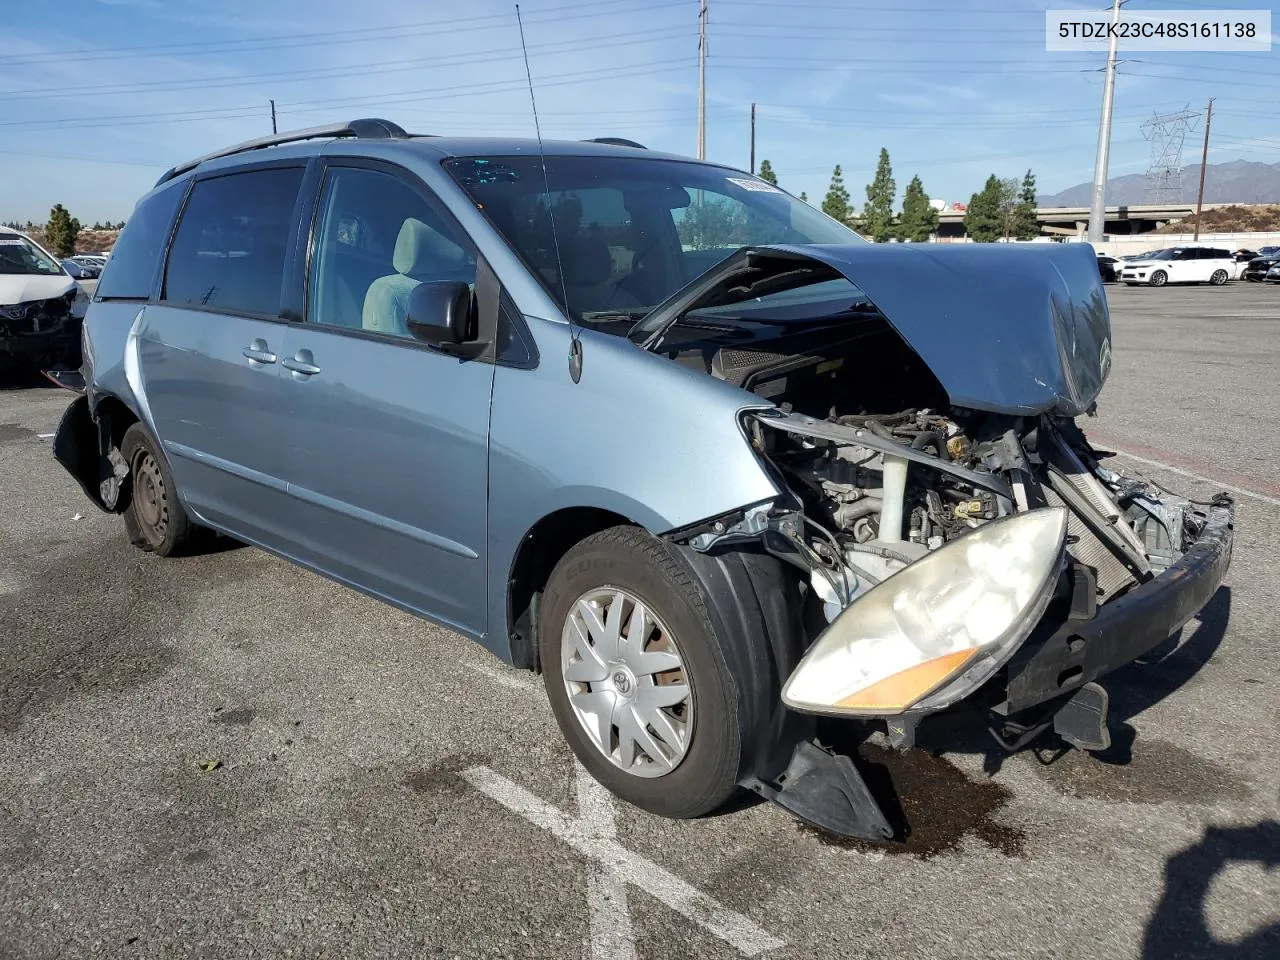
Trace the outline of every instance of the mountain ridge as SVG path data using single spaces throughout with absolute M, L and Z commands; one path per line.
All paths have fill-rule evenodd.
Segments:
M 1240 160 L 1212 163 L 1206 166 L 1205 203 L 1280 203 L 1280 162 L 1274 163 Z M 1147 204 L 1151 202 L 1147 194 L 1145 174 L 1132 174 L 1108 180 L 1105 197 L 1107 206 Z M 1092 183 L 1086 182 L 1069 187 L 1056 193 L 1036 196 L 1039 207 L 1088 207 L 1091 201 Z M 1182 195 L 1177 202 L 1194 204 L 1198 190 L 1201 164 L 1186 164 L 1182 169 Z

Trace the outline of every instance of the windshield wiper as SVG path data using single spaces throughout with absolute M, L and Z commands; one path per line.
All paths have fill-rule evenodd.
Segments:
M 646 317 L 652 308 L 627 309 L 612 310 L 587 311 L 580 314 L 581 322 L 588 322 L 599 321 L 603 322 L 614 321 L 637 321 Z

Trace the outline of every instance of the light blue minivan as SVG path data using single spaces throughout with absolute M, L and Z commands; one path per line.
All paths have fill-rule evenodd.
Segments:
M 82 387 L 56 434 L 55 455 L 101 509 L 122 514 L 132 543 L 162 556 L 197 548 L 209 530 L 254 545 L 471 637 L 511 664 L 541 672 L 556 719 L 581 763 L 621 798 L 670 817 L 705 815 L 744 786 L 842 835 L 887 838 L 893 829 L 850 758 L 825 746 L 824 724 L 843 721 L 909 749 L 919 722 L 959 707 L 982 711 L 997 741 L 1014 750 L 1048 730 L 1086 750 L 1107 745 L 1105 675 L 1163 640 L 1216 592 L 1231 555 L 1233 506 L 1227 496 L 1199 506 L 1104 466 L 1074 420 L 1092 409 L 1110 366 L 1110 324 L 1093 252 L 1087 245 L 867 244 L 848 228 L 748 172 L 656 153 L 628 141 L 552 142 L 414 137 L 385 120 L 362 120 L 245 142 L 172 169 L 137 205 L 98 285 L 84 325 Z

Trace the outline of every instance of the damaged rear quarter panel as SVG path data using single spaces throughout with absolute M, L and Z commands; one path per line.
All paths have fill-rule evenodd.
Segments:
M 1109 372 L 1111 355 L 1109 312 L 1091 245 L 1080 243 L 1011 245 L 999 244 L 879 244 L 779 248 L 827 263 L 859 287 L 935 374 L 954 405 L 1015 415 L 1051 412 L 1071 417 L 1084 413 L 1096 399 Z

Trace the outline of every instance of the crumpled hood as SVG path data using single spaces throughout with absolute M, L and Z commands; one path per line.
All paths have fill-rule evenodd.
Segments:
M 0 274 L 0 305 L 11 305 L 52 298 L 63 295 L 75 286 L 75 281 L 67 275 L 20 275 Z
M 777 250 L 817 260 L 835 269 L 861 289 L 934 373 L 954 405 L 1009 414 L 1056 413 L 1074 417 L 1088 410 L 1104 385 L 1111 364 L 1111 331 L 1106 299 L 1092 246 L 1082 243 L 1015 246 L 999 244 L 867 244 L 831 246 L 815 245 L 755 248 L 762 252 Z

